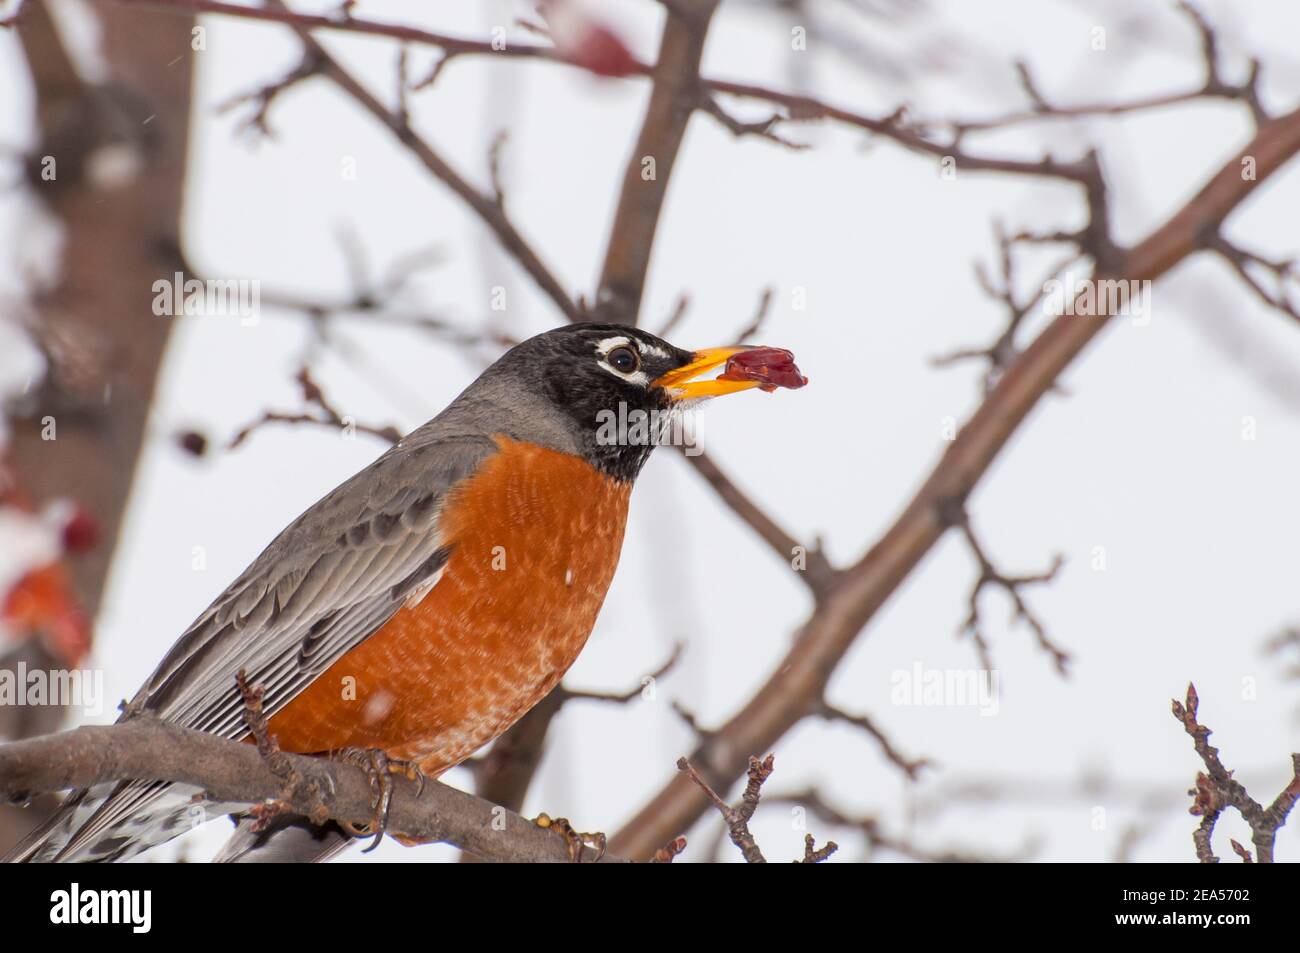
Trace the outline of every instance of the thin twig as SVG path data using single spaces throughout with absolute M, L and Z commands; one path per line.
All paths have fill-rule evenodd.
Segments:
M 941 367 L 968 360 L 975 359 L 987 362 L 982 384 L 984 394 L 988 394 L 1022 351 L 1016 339 L 1024 321 L 1042 304 L 1047 293 L 1048 279 L 1041 281 L 1035 294 L 1022 301 L 1016 294 L 1015 260 L 1013 250 L 1015 243 L 1040 240 L 1023 233 L 1009 237 L 999 222 L 994 228 L 999 250 L 999 278 L 995 280 L 981 262 L 975 266 L 976 278 L 987 296 L 1000 303 L 1006 313 L 1006 322 L 1001 333 L 989 346 L 958 349 L 931 359 L 932 366 Z M 1052 267 L 1047 273 L 1048 278 L 1054 277 L 1078 259 L 1079 254 L 1072 254 Z M 1076 233 L 1067 237 L 1072 243 L 1079 244 L 1085 239 L 1082 234 Z
M 289 89 L 321 73 L 321 62 L 309 51 L 305 51 L 298 64 L 281 78 L 261 86 L 251 91 L 239 94 L 217 105 L 216 110 L 218 114 L 226 113 L 246 104 L 252 103 L 254 108 L 251 114 L 239 122 L 238 131 L 272 139 L 276 137 L 268 121 L 269 110 L 274 101 Z
M 761 801 L 761 789 L 774 770 L 774 756 L 769 754 L 764 760 L 750 756 L 747 781 L 740 803 L 734 807 L 721 798 L 685 757 L 678 759 L 677 766 L 705 795 L 723 817 L 730 839 L 739 848 L 747 864 L 767 862 L 748 826 Z M 834 842 L 829 842 L 819 850 L 815 850 L 812 835 L 807 835 L 803 863 L 818 863 L 826 859 L 838 849 Z
M 299 424 L 322 426 L 346 432 L 353 431 L 374 436 L 393 445 L 401 439 L 402 432 L 394 425 L 375 425 L 358 422 L 341 414 L 326 397 L 323 391 L 315 381 L 308 366 L 302 365 L 295 378 L 302 391 L 304 403 L 317 408 L 317 413 L 300 412 L 296 413 L 265 411 L 257 418 L 240 429 L 227 445 L 227 450 L 236 448 L 255 432 L 270 423 Z
M 1188 2 L 1179 2 L 1176 6 L 1192 23 L 1198 32 L 1205 78 L 1201 85 L 1182 91 L 1117 102 L 1097 102 L 1065 106 L 1050 102 L 1044 97 L 1024 62 L 1015 63 L 1017 74 L 1031 104 L 1028 109 L 1014 111 L 987 119 L 951 122 L 949 126 L 959 134 L 993 131 L 1025 123 L 1046 120 L 1069 120 L 1092 117 L 1119 117 L 1205 99 L 1236 100 L 1247 105 L 1257 126 L 1264 124 L 1269 118 L 1262 106 L 1258 93 L 1259 62 L 1253 58 L 1247 79 L 1241 83 L 1231 83 L 1224 78 L 1216 33 L 1202 15 Z
M 761 331 L 770 312 L 774 292 L 771 287 L 765 287 L 761 293 L 754 317 L 750 322 L 736 337 L 734 343 L 738 345 L 750 343 Z
M 646 688 L 664 676 L 674 668 L 680 659 L 685 647 L 683 642 L 678 640 L 667 660 L 655 670 L 642 678 L 636 686 L 621 692 L 605 692 L 567 689 L 562 685 L 556 689 L 560 693 L 562 702 L 570 700 L 586 700 L 625 704 L 642 696 Z
M 1207 239 L 1207 245 L 1229 264 L 1248 287 L 1262 302 L 1295 321 L 1300 322 L 1300 307 L 1290 298 L 1289 285 L 1300 280 L 1300 270 L 1295 259 L 1272 259 L 1236 246 L 1217 230 Z M 1251 265 L 1262 268 L 1273 276 L 1277 292 L 1269 292 L 1250 270 Z
M 686 849 L 687 845 L 687 840 L 684 836 L 680 836 L 670 841 L 663 847 L 658 850 L 651 859 L 650 863 L 670 863 Z
M 768 515 L 765 510 L 748 497 L 708 454 L 703 452 L 686 453 L 683 447 L 682 456 L 709 484 L 727 506 L 756 532 L 779 558 L 795 569 L 798 576 L 816 596 L 822 596 L 836 583 L 838 572 L 817 544 L 807 545 L 797 541 Z
M 921 770 L 932 765 L 928 758 L 908 759 L 899 752 L 884 733 L 870 718 L 864 715 L 852 715 L 822 699 L 818 699 L 813 706 L 813 714 L 829 721 L 836 721 L 856 727 L 866 732 L 877 742 L 886 758 L 901 770 L 911 780 L 916 780 Z
M 668 338 L 685 317 L 690 305 L 690 297 L 684 294 L 679 296 L 672 312 L 656 333 L 660 338 Z
M 1172 700 L 1172 713 L 1193 740 L 1194 749 L 1207 770 L 1197 774 L 1195 787 L 1189 792 L 1195 798 L 1188 813 L 1203 818 L 1193 837 L 1197 858 L 1204 863 L 1219 862 L 1213 851 L 1211 841 L 1216 822 L 1226 807 L 1234 807 L 1251 829 L 1258 863 L 1273 863 L 1277 832 L 1286 822 L 1300 795 L 1300 753 L 1292 754 L 1292 779 L 1267 809 L 1252 797 L 1247 790 L 1222 763 L 1218 749 L 1209 744 L 1210 729 L 1197 721 L 1199 698 L 1193 683 L 1189 683 L 1184 701 Z M 1247 860 L 1249 855 L 1234 842 L 1234 851 Z
M 801 151 L 809 148 L 807 144 L 794 142 L 779 135 L 774 131 L 775 127 L 786 118 L 777 112 L 763 120 L 753 121 L 743 121 L 733 116 L 725 110 L 716 97 L 706 93 L 701 95 L 698 107 L 701 111 L 713 118 L 736 137 L 754 136 L 769 141 L 793 151 Z
M 14 0 L 14 4 L 10 13 L 0 19 L 0 28 L 9 28 L 17 25 L 24 10 L 25 4 L 25 0 Z
M 981 657 L 981 663 L 986 671 L 994 670 L 984 629 L 978 598 L 987 587 L 1001 588 L 1012 603 L 1014 618 L 1025 623 L 1033 633 L 1040 648 L 1050 656 L 1058 672 L 1063 676 L 1068 674 L 1069 655 L 1051 641 L 1042 622 L 1027 605 L 1022 594 L 1023 588 L 1052 582 L 1063 565 L 1063 557 L 1057 553 L 1048 569 L 1040 573 L 1016 576 L 1008 576 L 995 567 L 975 534 L 964 508 L 957 507 L 951 510 L 948 516 L 954 526 L 959 529 L 979 567 L 979 574 L 968 595 L 969 613 L 961 629 L 972 638 Z

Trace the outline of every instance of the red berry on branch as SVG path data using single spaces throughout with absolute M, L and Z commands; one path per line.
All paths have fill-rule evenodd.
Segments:
M 78 505 L 62 528 L 62 543 L 65 550 L 72 553 L 79 553 L 88 551 L 98 543 L 101 532 L 100 525 L 94 516 Z
M 188 453 L 196 457 L 201 457 L 205 454 L 207 447 L 207 438 L 202 434 L 193 430 L 177 433 L 176 439 L 179 446 Z
M 617 34 L 601 24 L 588 22 L 574 42 L 561 50 L 568 61 L 600 76 L 619 77 L 636 73 L 640 65 Z

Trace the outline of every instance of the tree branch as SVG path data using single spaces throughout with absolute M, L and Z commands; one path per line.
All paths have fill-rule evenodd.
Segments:
M 594 311 L 600 320 L 636 324 L 658 222 L 672 172 L 690 116 L 699 105 L 700 66 L 706 35 L 719 0 L 684 0 L 669 7 L 654 71 L 653 87 L 640 133 L 627 165 L 599 283 Z
M 1065 676 L 1068 672 L 1069 654 L 1051 641 L 1042 622 L 1028 606 L 1022 594 L 1024 588 L 1053 581 L 1063 564 L 1063 556 L 1055 555 L 1048 569 L 1036 574 L 1009 576 L 995 567 L 975 533 L 964 508 L 958 507 L 948 517 L 951 524 L 959 529 L 979 567 L 979 574 L 968 595 L 969 612 L 962 629 L 975 643 L 983 668 L 987 671 L 994 670 L 984 629 L 979 597 L 987 587 L 1002 588 L 1013 606 L 1014 619 L 1024 622 L 1031 630 L 1040 648 L 1050 656 L 1059 674 Z
M 1213 852 L 1211 840 L 1216 823 L 1223 810 L 1229 807 L 1236 809 L 1251 829 L 1258 863 L 1273 863 L 1277 832 L 1286 822 L 1300 795 L 1300 754 L 1292 754 L 1293 777 L 1288 784 L 1267 809 L 1262 806 L 1221 762 L 1218 749 L 1209 744 L 1210 729 L 1197 721 L 1199 698 L 1193 684 L 1189 683 L 1184 703 L 1172 700 L 1172 713 L 1193 740 L 1196 752 L 1206 767 L 1206 772 L 1198 772 L 1195 786 L 1190 792 L 1195 798 L 1189 813 L 1203 819 L 1192 836 L 1197 856 L 1202 863 L 1217 863 L 1219 859 Z M 1235 841 L 1231 841 L 1234 852 L 1246 862 L 1253 862 L 1249 852 Z
M 280 773 L 252 746 L 173 725 L 146 714 L 114 725 L 84 727 L 62 733 L 0 745 L 0 796 L 18 800 L 40 793 L 127 779 L 168 781 L 196 785 L 214 800 L 246 803 L 283 802 L 282 808 L 313 819 L 367 824 L 374 813 L 371 783 L 360 767 L 321 758 L 278 752 Z M 427 782 L 417 798 L 415 783 L 397 780 L 389 814 L 389 830 L 421 843 L 446 842 L 490 861 L 527 862 L 569 862 L 567 842 L 517 814 L 438 782 Z M 593 861 L 596 853 L 587 848 L 582 861 Z M 620 858 L 607 853 L 602 862 L 617 862 Z
M 321 29 L 353 34 L 384 37 L 416 45 L 439 47 L 448 57 L 475 54 L 530 59 L 534 58 L 564 62 L 558 52 L 552 47 L 514 44 L 504 48 L 497 48 L 489 41 L 468 40 L 404 25 L 387 23 L 345 15 L 327 16 L 292 10 L 283 5 L 250 6 L 213 0 L 110 0 L 117 5 L 153 8 L 164 11 L 211 14 L 280 24 L 308 30 Z
M 1227 262 L 1257 298 L 1270 307 L 1280 312 L 1296 322 L 1300 322 L 1300 307 L 1291 299 L 1290 285 L 1300 279 L 1300 272 L 1294 259 L 1270 259 L 1259 254 L 1236 246 L 1217 231 L 1208 241 L 1208 246 Z M 1271 274 L 1277 291 L 1271 293 L 1250 270 L 1251 266 L 1258 267 Z
M 748 760 L 747 782 L 739 805 L 734 807 L 726 802 L 708 783 L 685 757 L 677 761 L 678 770 L 701 790 L 722 816 L 729 838 L 741 852 L 747 864 L 768 863 L 748 826 L 761 801 L 761 789 L 774 771 L 774 757 L 769 754 L 764 760 L 751 756 Z M 800 863 L 814 864 L 823 862 L 839 849 L 837 844 L 830 840 L 820 849 L 815 849 L 815 841 L 811 833 L 805 836 L 805 854 Z
M 930 766 L 931 762 L 927 758 L 910 759 L 903 755 L 871 718 L 865 715 L 853 715 L 819 698 L 815 702 L 812 708 L 812 713 L 828 721 L 839 722 L 861 729 L 876 741 L 885 757 L 905 774 L 909 780 L 916 780 L 922 769 Z
M 1158 108 L 1202 98 L 1236 99 L 1247 103 L 1259 124 L 1267 120 L 1257 96 L 1258 64 L 1253 62 L 1251 75 L 1244 84 L 1228 84 L 1217 70 L 1217 52 L 1207 47 L 1207 82 L 1197 89 L 1116 105 L 1050 107 L 1040 98 L 1030 113 L 981 121 L 944 120 L 906 123 L 902 109 L 883 117 L 869 116 L 807 96 L 751 84 L 699 76 L 699 52 L 717 0 L 681 0 L 664 6 L 669 13 L 657 65 L 631 63 L 625 75 L 655 78 L 656 92 L 628 171 L 614 235 L 624 232 L 618 222 L 636 222 L 635 234 L 652 239 L 668 177 L 656 191 L 640 188 L 640 159 L 657 155 L 660 167 L 674 159 L 690 112 L 703 108 L 729 128 L 734 125 L 718 103 L 700 94 L 721 94 L 765 102 L 787 110 L 759 125 L 769 127 L 776 121 L 798 122 L 827 119 L 883 136 L 909 150 L 942 159 L 950 156 L 957 168 L 1050 178 L 1086 184 L 1097 176 L 1089 157 L 1063 162 L 1046 155 L 1038 161 L 974 154 L 960 148 L 964 133 L 998 128 L 1032 118 L 1127 112 Z M 115 3 L 192 13 L 199 12 L 287 24 L 299 30 L 321 29 L 382 37 L 443 50 L 437 73 L 452 56 L 479 55 L 567 62 L 554 47 L 518 44 L 502 47 L 416 28 L 347 16 L 332 17 L 295 12 L 279 5 L 258 8 L 210 0 L 110 0 Z M 629 234 L 616 255 L 612 241 L 601 283 L 603 289 L 614 279 L 643 280 L 649 256 L 649 242 L 633 243 Z M 952 131 L 948 141 L 933 140 L 927 131 L 939 127 Z M 1193 19 L 1204 25 L 1199 15 L 1187 8 Z M 645 203 L 639 211 L 633 207 L 639 200 Z M 433 77 L 415 85 L 423 88 Z
M 999 222 L 993 227 L 999 248 L 999 274 L 995 279 L 981 263 L 975 263 L 976 277 L 986 295 L 1001 304 L 1007 317 L 1004 329 L 992 343 L 986 346 L 962 348 L 931 359 L 932 366 L 941 367 L 972 359 L 985 361 L 987 365 L 983 380 L 983 393 L 990 392 L 1000 376 L 1021 353 L 1016 338 L 1023 323 L 1045 299 L 1050 280 L 1081 257 L 1077 251 L 1055 264 L 1038 284 L 1036 293 L 1024 300 L 1017 296 L 1014 246 L 1018 243 L 1064 243 L 1079 244 L 1084 240 L 1082 234 L 1057 233 L 1041 236 L 1025 233 L 1009 236 Z
M 985 120 L 952 123 L 952 128 L 959 133 L 989 131 L 1046 119 L 1071 119 L 1099 116 L 1121 116 L 1204 99 L 1234 100 L 1246 104 L 1257 124 L 1268 120 L 1258 95 L 1259 62 L 1252 59 L 1250 73 L 1243 83 L 1232 83 L 1224 78 L 1216 33 L 1203 16 L 1188 2 L 1180 2 L 1176 5 L 1198 31 L 1205 77 L 1202 85 L 1181 92 L 1158 95 L 1120 102 L 1097 102 L 1066 106 L 1049 102 L 1038 88 L 1025 63 L 1017 62 L 1016 67 L 1021 83 L 1031 103 L 1030 107 Z
M 318 408 L 318 413 L 289 413 L 266 410 L 257 418 L 240 429 L 227 445 L 228 450 L 236 448 L 257 430 L 270 423 L 299 424 L 317 425 L 345 432 L 350 426 L 353 431 L 372 435 L 393 445 L 403 437 L 401 431 L 394 425 L 376 425 L 359 422 L 340 413 L 326 397 L 323 391 L 313 378 L 310 367 L 304 363 L 294 377 L 302 391 L 304 404 Z

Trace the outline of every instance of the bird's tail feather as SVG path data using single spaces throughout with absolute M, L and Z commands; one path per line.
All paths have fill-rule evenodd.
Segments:
M 332 822 L 323 826 L 314 825 L 301 816 L 283 815 L 272 820 L 266 828 L 256 833 L 252 831 L 253 819 L 246 816 L 239 819 L 237 828 L 213 860 L 214 863 L 303 863 L 324 862 L 348 847 L 355 839 Z
M 219 804 L 203 800 L 199 789 L 190 786 L 160 782 L 112 782 L 73 792 L 54 814 L 1 859 L 5 862 L 102 862 L 127 860 L 148 849 L 165 843 L 215 818 L 241 809 L 241 805 Z

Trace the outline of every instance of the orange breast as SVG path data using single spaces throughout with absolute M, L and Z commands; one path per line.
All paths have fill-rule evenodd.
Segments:
M 587 641 L 615 570 L 624 533 L 630 485 L 606 478 L 580 458 L 500 438 L 501 450 L 449 496 L 439 521 L 444 543 L 453 547 L 442 577 L 421 602 L 400 611 L 367 640 L 340 659 L 272 719 L 270 727 L 285 750 L 309 753 L 349 747 L 382 748 L 392 756 L 417 761 L 431 777 L 458 763 L 511 726 L 557 684 Z

